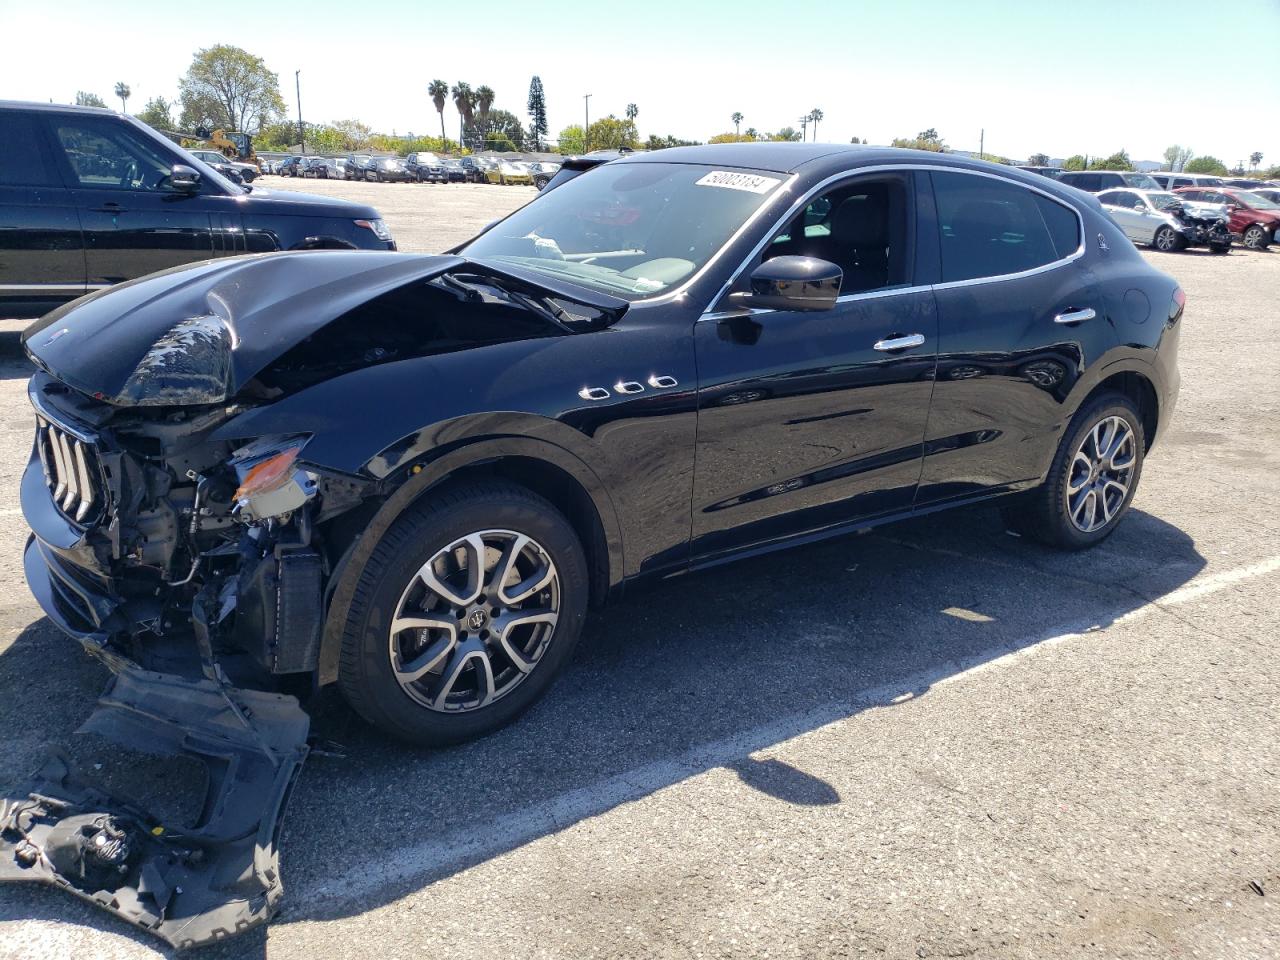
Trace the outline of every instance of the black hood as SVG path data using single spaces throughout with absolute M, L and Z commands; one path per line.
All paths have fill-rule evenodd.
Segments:
M 168 405 L 221 402 L 231 396 L 269 362 L 339 316 L 375 296 L 415 280 L 433 277 L 465 262 L 452 256 L 417 256 L 377 251 L 309 251 L 255 255 L 214 260 L 167 270 L 96 292 L 52 311 L 25 331 L 22 342 L 33 361 L 52 375 L 84 393 L 122 405 Z
M 365 302 L 404 285 L 463 268 L 591 306 L 616 320 L 627 308 L 628 302 L 513 266 L 500 266 L 450 255 L 411 255 L 386 251 L 309 251 L 241 256 L 181 266 L 93 293 L 56 309 L 26 330 L 22 341 L 33 362 L 53 376 L 84 393 L 120 406 L 176 406 L 220 403 L 234 396 L 247 382 L 292 347 Z

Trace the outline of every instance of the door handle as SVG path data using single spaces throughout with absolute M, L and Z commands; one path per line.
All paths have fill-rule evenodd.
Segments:
M 106 202 L 103 206 L 95 208 L 90 208 L 95 212 L 117 213 L 125 212 L 125 208 L 119 204 L 114 202 Z
M 1059 314 L 1055 316 L 1054 322 L 1058 324 L 1071 324 L 1078 323 L 1092 319 L 1096 317 L 1096 311 L 1092 308 L 1084 308 L 1080 309 L 1071 309 Z
M 892 336 L 878 341 L 873 345 L 875 350 L 883 352 L 893 352 L 912 348 L 924 345 L 926 337 L 922 334 L 916 333 L 909 335 Z

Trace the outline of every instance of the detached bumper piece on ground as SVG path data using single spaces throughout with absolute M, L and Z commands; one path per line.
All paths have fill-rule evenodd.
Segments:
M 288 797 L 307 754 L 308 718 L 291 696 L 229 688 L 217 679 L 190 680 L 129 667 L 117 674 L 80 733 L 93 733 L 123 747 L 167 756 L 196 758 L 207 768 L 206 791 L 199 819 L 190 830 L 163 823 L 130 802 L 113 797 L 77 776 L 64 756 L 53 754 L 29 784 L 0 799 L 0 881 L 31 881 L 59 887 L 101 907 L 181 948 L 203 945 L 234 935 L 270 920 L 283 896 L 277 843 Z

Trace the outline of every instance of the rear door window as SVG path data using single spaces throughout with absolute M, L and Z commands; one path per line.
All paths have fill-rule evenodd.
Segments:
M 933 172 L 932 177 L 939 223 L 943 282 L 952 282 L 1020 273 L 1064 259 L 1079 249 L 1079 217 L 1072 209 L 1040 193 L 998 178 L 961 173 Z
M 49 186 L 60 185 L 55 171 L 47 160 L 38 125 L 31 116 L 3 110 L 0 114 L 0 186 Z

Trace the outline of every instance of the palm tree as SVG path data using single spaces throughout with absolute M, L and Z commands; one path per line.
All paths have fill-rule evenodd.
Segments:
M 461 81 L 454 84 L 450 91 L 454 105 L 460 115 L 460 147 L 465 145 L 465 128 L 470 123 L 473 112 L 473 108 L 475 101 L 475 95 L 468 83 Z
M 443 114 L 447 98 L 449 94 L 449 87 L 445 81 L 436 79 L 429 84 L 427 91 L 434 104 L 440 116 L 442 135 L 442 150 L 445 145 L 446 137 Z
M 492 88 L 486 85 L 482 85 L 475 90 L 475 103 L 478 109 L 480 119 L 482 124 L 487 118 L 496 96 Z
M 822 109 L 814 108 L 809 115 L 809 119 L 814 123 L 814 141 L 817 142 L 817 134 L 818 124 L 824 117 Z
M 129 86 L 123 82 L 117 82 L 114 89 L 115 95 L 121 99 L 122 105 L 122 112 L 127 112 L 127 100 L 131 95 L 131 90 Z
M 635 121 L 638 115 L 638 106 L 634 103 L 629 103 L 626 108 L 625 113 L 627 120 L 633 122 Z
M 738 112 L 734 112 L 731 117 L 731 121 L 735 124 L 735 136 L 738 135 L 739 125 L 744 118 L 742 113 Z
M 1250 161 L 1253 169 L 1257 169 L 1263 158 L 1263 154 L 1260 152 L 1255 152 L 1250 155 Z

